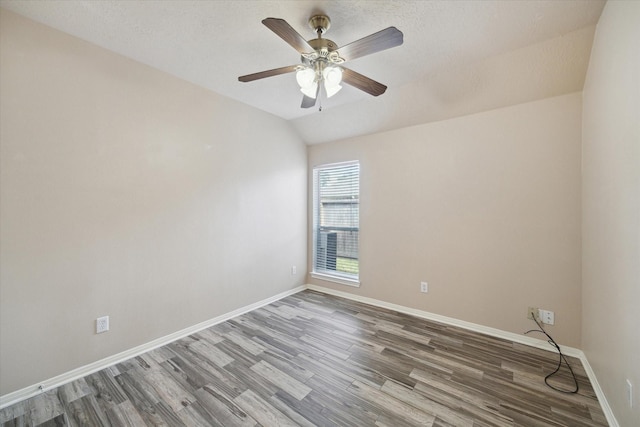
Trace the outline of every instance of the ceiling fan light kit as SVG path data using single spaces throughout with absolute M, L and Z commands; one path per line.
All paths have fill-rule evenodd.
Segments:
M 317 33 L 317 38 L 307 41 L 290 26 L 286 21 L 276 18 L 266 18 L 261 22 L 299 52 L 301 56 L 301 64 L 288 66 L 242 76 L 238 78 L 242 83 L 296 71 L 296 80 L 303 95 L 301 108 L 309 108 L 314 106 L 322 88 L 327 98 L 332 97 L 342 89 L 343 82 L 374 96 L 378 96 L 386 91 L 386 86 L 341 65 L 346 61 L 401 45 L 403 41 L 403 34 L 393 26 L 339 48 L 334 42 L 321 36 L 330 28 L 331 23 L 329 18 L 325 15 L 314 15 L 309 20 L 309 26 Z
M 296 79 L 302 93 L 306 96 L 314 99 L 318 96 L 319 83 L 322 82 L 327 98 L 330 98 L 342 89 L 341 83 L 342 79 L 342 70 L 336 66 L 327 65 L 317 60 L 313 66 L 305 67 L 301 67 L 296 73 Z

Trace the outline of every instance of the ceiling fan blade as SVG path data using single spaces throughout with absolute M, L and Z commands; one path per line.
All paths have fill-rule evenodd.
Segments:
M 314 98 L 309 97 L 305 95 L 304 94 L 303 98 L 301 105 L 301 108 L 310 108 L 314 106 L 320 94 L 320 85 L 318 85 L 316 92 L 316 97 Z
M 394 27 L 390 27 L 341 47 L 337 50 L 340 57 L 347 61 L 352 60 L 367 55 L 398 46 L 403 43 L 403 33 Z
M 300 53 L 307 53 L 314 52 L 314 49 L 310 46 L 305 38 L 304 38 L 283 19 L 275 18 L 267 18 L 262 21 L 262 23 L 271 30 Z
M 273 69 L 251 74 L 238 77 L 238 80 L 242 82 L 248 82 L 268 77 L 276 76 L 277 75 L 284 74 L 296 71 L 298 65 L 290 65 L 292 66 L 280 67 L 282 68 Z
M 342 80 L 343 82 L 359 89 L 374 96 L 378 96 L 382 94 L 386 91 L 387 87 L 384 85 L 367 77 L 349 69 L 341 67 L 343 71 L 342 74 Z
M 314 106 L 316 102 L 316 98 L 312 98 L 305 95 L 304 94 L 303 99 L 301 104 L 301 108 L 310 108 Z

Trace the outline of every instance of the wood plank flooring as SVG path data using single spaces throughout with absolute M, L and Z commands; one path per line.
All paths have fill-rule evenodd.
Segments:
M 579 379 L 580 392 L 572 395 L 556 392 L 544 385 L 543 377 L 557 366 L 557 354 L 332 296 L 307 290 L 37 396 L 0 411 L 0 423 L 4 426 L 392 426 L 607 426 L 606 420 L 580 361 L 568 358 Z M 563 370 L 557 385 L 571 387 L 569 374 Z

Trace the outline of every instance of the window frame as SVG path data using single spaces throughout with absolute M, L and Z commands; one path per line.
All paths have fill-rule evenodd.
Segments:
M 314 166 L 312 170 L 312 244 L 311 277 L 318 279 L 356 287 L 360 287 L 360 258 L 359 241 L 360 225 L 359 216 L 360 194 L 360 177 L 361 173 L 360 162 L 356 160 L 342 162 L 325 164 Z M 321 212 L 320 205 L 319 173 L 324 170 L 343 168 L 353 168 L 353 166 L 357 166 L 357 179 L 358 191 L 357 196 L 358 204 L 357 227 L 331 227 L 320 224 L 320 216 Z M 355 274 L 346 273 L 335 270 L 321 269 L 317 268 L 318 254 L 318 238 L 323 228 L 338 229 L 341 231 L 355 231 L 359 234 L 356 243 L 356 249 L 358 264 L 358 272 Z

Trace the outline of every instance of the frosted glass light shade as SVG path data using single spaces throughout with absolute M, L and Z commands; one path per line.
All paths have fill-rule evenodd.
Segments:
M 314 70 L 310 68 L 305 68 L 296 72 L 296 79 L 301 91 L 304 95 L 315 99 L 316 97 L 318 84 L 316 80 L 316 74 Z
M 305 87 L 301 87 L 301 92 L 306 96 L 315 99 L 317 94 L 318 82 L 314 82 L 310 85 Z
M 325 90 L 328 98 L 332 97 L 334 95 L 342 89 L 340 83 L 342 79 L 342 70 L 338 67 L 326 67 L 323 71 L 323 77 Z
M 310 68 L 305 68 L 296 72 L 296 78 L 297 82 L 301 88 L 309 87 L 314 84 L 315 76 L 315 71 Z
M 342 89 L 342 86 L 338 84 L 338 85 L 333 86 L 329 85 L 325 80 L 325 88 L 327 96 L 328 99 L 337 93 Z
M 338 67 L 329 66 L 331 67 L 326 67 L 323 71 L 323 76 L 326 85 L 335 86 L 340 85 L 342 78 L 342 70 Z

